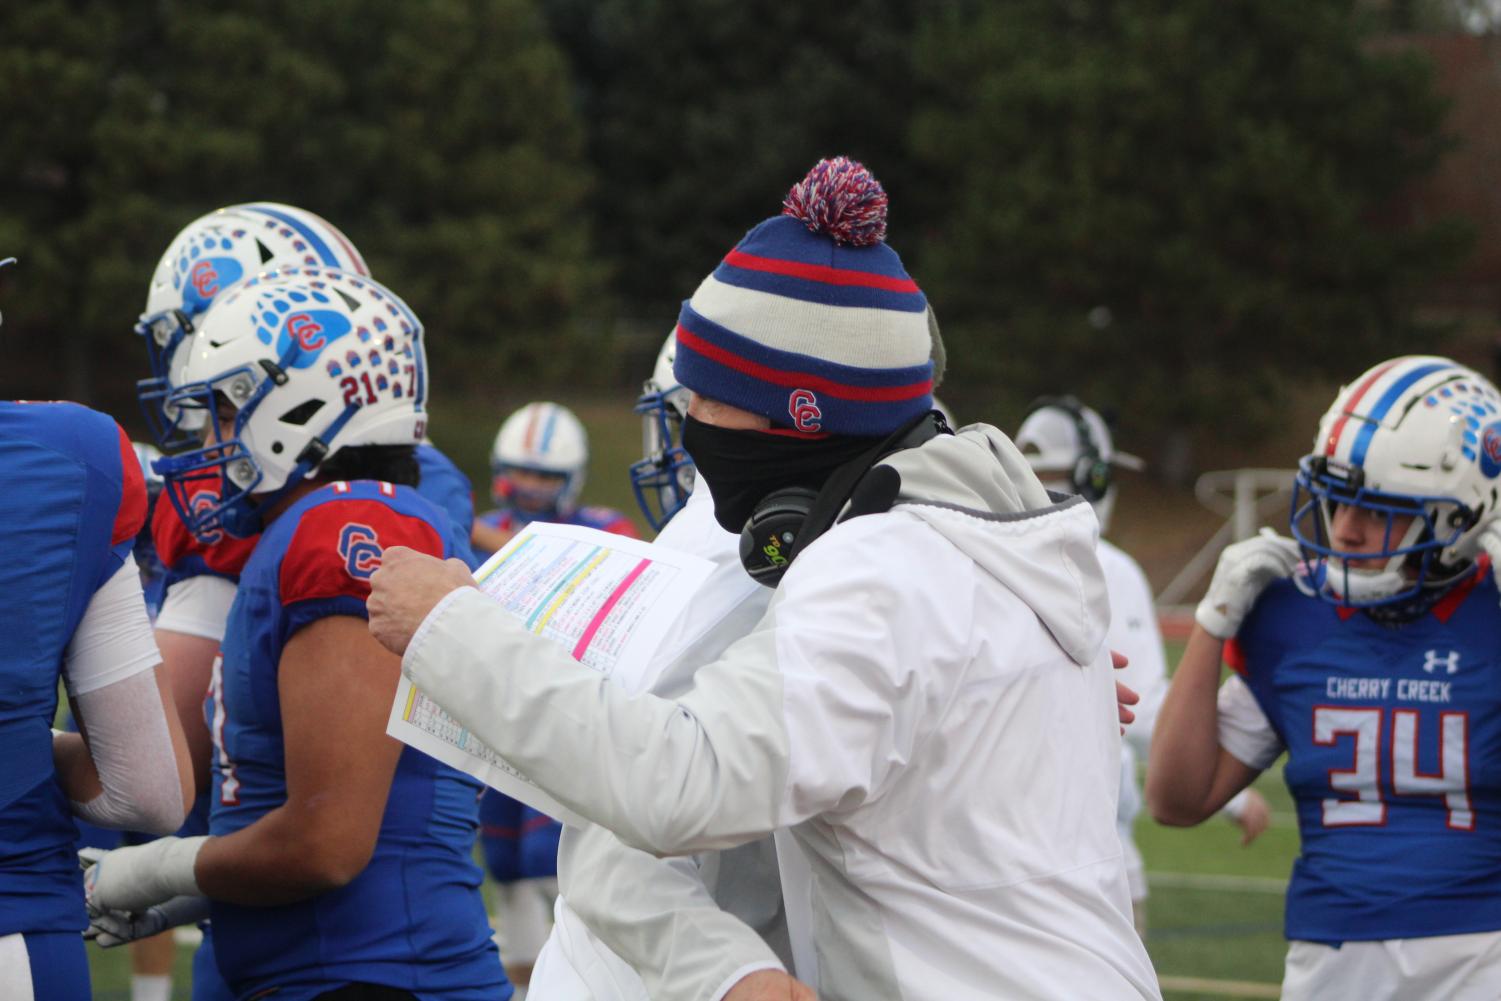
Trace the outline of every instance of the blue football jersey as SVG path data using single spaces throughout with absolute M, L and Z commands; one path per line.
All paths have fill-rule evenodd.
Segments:
M 480 844 L 487 869 L 494 880 L 501 883 L 557 875 L 557 858 L 562 825 L 545 814 L 492 788 L 486 788 L 480 803 Z
M 420 470 L 419 493 L 447 513 L 455 529 L 456 550 L 452 555 L 463 560 L 472 568 L 477 568 L 479 563 L 470 547 L 469 537 L 474 517 L 472 486 L 469 480 L 450 459 L 433 445 L 424 443 L 415 447 Z
M 0 653 L 0 889 L 0 936 L 18 932 L 77 932 L 87 926 L 74 843 L 77 832 L 65 797 L 53 774 L 51 726 L 57 709 L 57 691 L 66 648 L 95 591 L 120 569 L 146 517 L 145 481 L 128 439 L 111 418 L 76 404 L 0 403 L 0 525 L 0 635 L 6 638 Z
M 218 966 L 239 994 L 276 988 L 276 998 L 302 999 L 350 982 L 369 982 L 411 991 L 424 999 L 505 999 L 511 994 L 492 940 L 479 889 L 481 874 L 470 857 L 477 826 L 478 782 L 408 747 L 401 752 L 373 856 L 364 871 L 346 886 L 299 903 L 276 907 L 251 907 L 215 902 L 212 911 Z M 445 558 L 455 550 L 448 516 L 409 488 L 365 481 L 327 485 L 299 499 L 268 527 L 242 571 L 206 710 L 215 747 L 211 833 L 222 836 L 243 829 L 286 800 L 283 741 L 277 678 L 282 649 L 297 629 L 325 616 L 365 616 L 370 579 L 386 546 L 402 545 Z
M 1409 938 L 1501 930 L 1501 635 L 1501 596 L 1486 560 L 1479 570 L 1420 619 L 1392 627 L 1301 593 L 1289 580 L 1276 582 L 1262 595 L 1226 652 L 1288 751 L 1285 778 L 1296 803 L 1301 840 L 1287 895 L 1287 938 L 1327 943 Z

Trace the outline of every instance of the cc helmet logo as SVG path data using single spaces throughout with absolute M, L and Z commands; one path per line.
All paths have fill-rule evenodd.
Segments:
M 381 563 L 383 552 L 374 529 L 369 526 L 356 523 L 347 523 L 341 531 L 338 552 L 346 561 L 346 570 L 354 579 L 369 580 Z
M 1489 478 L 1494 478 L 1501 474 L 1501 422 L 1494 422 L 1485 428 L 1482 434 L 1480 442 L 1480 467 L 1483 474 Z
M 205 300 L 213 298 L 220 289 L 219 275 L 211 259 L 203 259 L 193 265 L 190 274 L 190 280 L 198 296 Z
M 804 432 L 814 432 L 821 429 L 822 412 L 818 405 L 817 397 L 813 392 L 805 389 L 796 389 L 789 396 L 788 411 L 796 428 Z
M 304 351 L 315 351 L 323 347 L 327 340 L 322 336 L 324 327 L 308 313 L 297 313 L 287 317 L 286 330 Z

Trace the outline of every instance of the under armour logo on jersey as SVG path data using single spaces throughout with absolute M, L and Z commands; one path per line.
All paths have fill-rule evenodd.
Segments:
M 1456 650 L 1449 650 L 1445 656 L 1440 657 L 1437 650 L 1430 649 L 1425 652 L 1424 671 L 1431 674 L 1441 665 L 1445 667 L 1447 674 L 1456 674 L 1459 668 L 1460 652 Z
M 815 393 L 805 389 L 796 389 L 789 396 L 789 413 L 797 429 L 804 432 L 815 432 L 820 430 L 822 414 Z
M 354 579 L 369 580 L 380 566 L 383 552 L 374 529 L 368 526 L 356 523 L 348 523 L 341 529 L 338 551 L 346 560 L 346 570 Z

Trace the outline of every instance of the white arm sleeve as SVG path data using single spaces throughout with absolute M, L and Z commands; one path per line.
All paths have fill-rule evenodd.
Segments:
M 638 972 L 652 1001 L 715 1001 L 742 977 L 759 969 L 784 969 L 775 952 L 746 924 L 720 908 L 704 883 L 697 864 L 690 858 L 661 859 L 627 846 L 601 827 L 565 828 L 560 846 L 558 871 L 562 896 L 595 936 Z
M 168 589 L 155 623 L 157 629 L 221 641 L 236 591 L 236 585 L 229 580 L 209 574 L 203 574 L 177 582 Z
M 86 803 L 72 802 L 73 811 L 88 822 L 105 827 L 169 834 L 181 826 L 186 814 L 177 765 L 156 672 L 150 670 L 74 697 L 74 702 L 87 734 L 87 745 L 104 791 Z
M 1115 674 L 1116 679 L 1134 690 L 1141 698 L 1133 708 L 1136 719 L 1126 727 L 1125 738 L 1143 761 L 1148 756 L 1151 734 L 1168 687 L 1164 646 L 1149 583 L 1140 567 L 1131 557 L 1108 542 L 1100 540 L 1098 552 L 1105 575 L 1112 616 L 1105 644 L 1112 650 L 1126 655 L 1130 663 Z
M 94 593 L 66 649 L 63 668 L 63 677 L 69 695 L 76 697 L 105 687 L 156 666 L 161 660 L 154 638 L 134 557 L 127 554 L 122 566 Z
M 1217 696 L 1218 710 L 1218 737 L 1220 746 L 1248 767 L 1261 771 L 1269 767 L 1286 749 L 1248 687 L 1240 677 L 1232 675 L 1220 688 Z

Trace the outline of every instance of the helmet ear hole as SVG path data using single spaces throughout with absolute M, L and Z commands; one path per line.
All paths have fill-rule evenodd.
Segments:
M 290 409 L 281 415 L 279 419 L 282 423 L 294 426 L 303 426 L 323 407 L 324 401 L 320 399 L 310 399 Z

